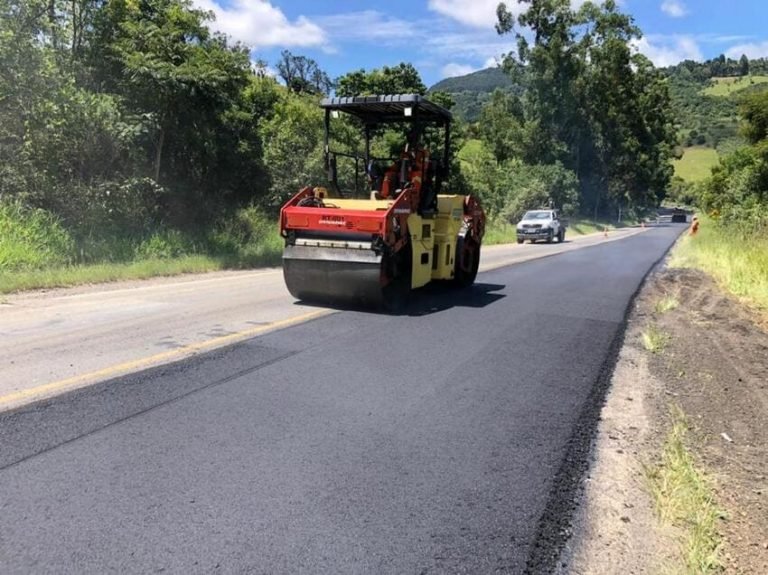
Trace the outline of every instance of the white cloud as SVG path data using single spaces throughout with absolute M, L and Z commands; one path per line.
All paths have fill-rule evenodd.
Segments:
M 328 43 L 324 29 L 300 15 L 294 22 L 289 21 L 283 12 L 266 0 L 233 0 L 224 7 L 221 0 L 193 0 L 194 4 L 201 9 L 213 12 L 217 18 L 212 27 L 253 48 L 269 46 L 299 46 L 303 47 L 314 46 L 324 46 Z
M 432 10 L 443 15 L 467 25 L 478 27 L 493 27 L 497 20 L 496 14 L 496 10 L 500 0 L 429 0 L 428 6 Z M 514 13 L 520 12 L 518 2 L 508 2 L 507 5 L 509 10 Z
M 478 68 L 470 65 L 455 63 L 452 62 L 442 67 L 441 72 L 443 78 L 448 78 L 467 75 L 478 70 Z
M 671 17 L 675 18 L 679 18 L 684 17 L 688 13 L 687 9 L 685 5 L 682 1 L 678 0 L 664 0 L 661 5 L 661 10 L 665 13 Z
M 456 58 L 459 54 L 462 58 L 483 61 L 488 61 L 497 57 L 515 47 L 509 38 L 501 37 L 494 34 L 476 33 L 470 31 L 465 33 L 461 32 L 446 32 L 435 34 L 425 39 L 424 43 L 425 49 L 439 57 L 448 60 Z
M 736 42 L 746 43 L 748 40 L 752 40 L 755 37 L 747 35 L 725 35 L 707 34 L 697 35 L 697 39 L 702 42 L 712 44 L 721 44 L 725 43 L 728 44 Z
M 429 9 L 466 25 L 481 28 L 492 28 L 497 22 L 496 10 L 501 0 L 429 0 L 428 5 Z M 515 0 L 507 0 L 505 3 L 509 12 L 516 16 L 529 7 L 519 3 Z M 572 7 L 580 7 L 586 0 L 571 0 Z
M 424 29 L 412 21 L 402 20 L 374 10 L 367 10 L 363 11 L 343 13 L 317 18 L 317 23 L 327 34 L 331 38 L 342 38 L 346 41 L 367 41 L 390 46 L 401 45 L 413 45 L 413 39 L 424 34 Z
M 641 53 L 648 57 L 656 66 L 663 67 L 675 65 L 684 60 L 693 60 L 702 61 L 704 57 L 696 41 L 691 36 L 674 36 L 670 37 L 660 36 L 652 36 L 642 38 L 633 42 L 636 49 Z
M 747 55 L 748 58 L 752 59 L 764 57 L 768 57 L 768 41 L 761 42 L 757 42 L 737 45 L 727 50 L 726 56 L 733 59 L 738 59 L 743 55 Z

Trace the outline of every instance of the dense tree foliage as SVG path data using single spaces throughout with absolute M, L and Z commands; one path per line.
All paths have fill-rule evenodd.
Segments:
M 423 83 L 419 74 L 412 64 L 402 63 L 393 67 L 386 66 L 367 72 L 363 69 L 351 72 L 340 77 L 336 82 L 336 95 L 341 96 L 358 96 L 380 94 L 418 94 L 422 95 L 426 93 L 426 87 Z
M 2 26 L 3 94 L 7 94 L 1 109 L 3 138 L 0 160 L 5 170 L 2 193 L 54 211 L 86 235 L 92 226 L 113 220 L 121 230 L 136 231 L 168 220 L 189 227 L 221 209 L 226 202 L 244 202 L 251 199 L 250 187 L 265 180 L 259 142 L 253 128 L 253 102 L 248 102 L 249 82 L 254 81 L 247 50 L 208 30 L 209 14 L 193 9 L 188 0 L 161 0 L 55 3 L 53 18 L 48 8 L 53 2 L 2 0 Z
M 737 97 L 766 90 L 766 84 L 756 80 L 755 76 L 768 75 L 768 59 L 753 59 L 743 56 L 738 60 L 729 59 L 722 55 L 715 59 L 699 62 L 688 60 L 661 70 L 667 78 L 672 99 L 673 115 L 683 146 L 707 146 L 717 149 L 721 154 L 733 151 L 743 143 L 739 130 L 740 117 Z M 723 96 L 710 94 L 707 89 L 721 81 L 728 81 L 732 95 Z
M 744 121 L 743 133 L 749 144 L 722 159 L 719 165 L 713 169 L 712 177 L 703 183 L 698 189 L 698 203 L 705 209 L 727 224 L 735 225 L 750 234 L 768 232 L 768 92 L 747 96 L 741 103 L 741 110 Z
M 734 77 L 745 76 L 749 74 L 756 75 L 768 74 L 768 58 L 749 59 L 745 54 L 738 60 L 727 58 L 723 54 L 716 58 L 702 62 L 698 62 L 691 60 L 686 60 L 676 65 L 666 68 L 665 72 L 671 76 L 679 76 L 685 79 L 703 82 L 720 77 Z
M 528 85 L 525 97 L 525 121 L 529 128 L 525 156 L 544 164 L 559 163 L 576 174 L 579 183 L 582 207 L 592 207 L 596 213 L 613 207 L 638 208 L 654 204 L 663 198 L 672 173 L 669 161 L 676 141 L 669 113 L 670 97 L 663 77 L 647 59 L 632 49 L 632 42 L 641 36 L 630 16 L 620 13 L 614 0 L 609 0 L 599 5 L 587 2 L 578 10 L 572 9 L 569 0 L 520 0 L 527 8 L 516 18 L 500 3 L 497 29 L 501 34 L 515 33 L 518 50 L 511 56 L 526 66 Z M 531 37 L 522 30 L 533 32 Z
M 744 128 L 744 134 L 750 144 L 755 145 L 763 141 L 768 140 L 768 91 L 761 93 L 748 96 L 742 101 L 741 108 L 742 116 L 746 122 Z

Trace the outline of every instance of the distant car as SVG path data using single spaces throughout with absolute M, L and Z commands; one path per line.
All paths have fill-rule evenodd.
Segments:
M 532 243 L 538 240 L 544 240 L 550 243 L 555 239 L 559 242 L 563 242 L 565 238 L 566 224 L 560 217 L 557 210 L 545 209 L 543 210 L 532 210 L 525 213 L 521 221 L 517 223 L 517 243 L 521 244 L 528 239 Z
M 678 207 L 675 207 L 672 212 L 671 221 L 673 223 L 687 223 L 688 219 L 687 213 L 682 209 Z

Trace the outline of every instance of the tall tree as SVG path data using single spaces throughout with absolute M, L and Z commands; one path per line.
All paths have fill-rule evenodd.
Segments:
M 748 57 L 743 53 L 739 62 L 739 71 L 741 76 L 748 76 L 750 72 L 750 62 Z
M 572 9 L 570 0 L 520 0 L 527 8 L 516 20 L 502 3 L 499 7 L 497 29 L 501 34 L 514 32 L 518 42 L 517 58 L 529 68 L 531 86 L 527 99 L 526 117 L 534 129 L 529 155 L 544 163 L 559 161 L 578 174 L 584 204 L 594 206 L 596 212 L 601 205 L 643 205 L 657 201 L 663 194 L 671 173 L 669 158 L 674 139 L 669 118 L 669 98 L 661 78 L 647 59 L 633 53 L 632 43 L 640 37 L 640 32 L 630 17 L 620 12 L 614 0 L 607 0 L 599 5 L 587 2 L 578 10 Z M 533 31 L 533 43 L 529 41 L 522 28 Z
M 315 60 L 304 56 L 292 54 L 289 50 L 283 50 L 277 65 L 277 71 L 287 88 L 295 93 L 326 94 L 333 88 L 333 84 L 327 74 L 319 66 Z
M 744 98 L 741 103 L 741 114 L 745 122 L 743 131 L 745 136 L 751 144 L 757 144 L 768 139 L 768 92 L 765 92 L 749 95 Z
M 520 0 L 520 4 L 529 6 L 515 19 L 503 3 L 499 5 L 497 31 L 501 34 L 514 33 L 517 41 L 517 59 L 529 69 L 528 113 L 528 119 L 535 123 L 540 134 L 534 156 L 546 163 L 562 160 L 567 165 L 573 165 L 573 159 L 563 156 L 563 152 L 574 148 L 574 141 L 579 137 L 584 119 L 580 107 L 580 80 L 585 63 L 576 40 L 576 27 L 579 23 L 578 16 L 570 7 L 570 0 Z M 522 30 L 531 30 L 534 36 L 532 44 Z
M 487 147 L 492 151 L 497 163 L 502 163 L 513 157 L 522 158 L 524 154 L 523 146 L 524 142 L 524 117 L 523 104 L 517 96 L 498 89 L 492 93 L 490 101 L 483 106 L 478 124 L 480 134 Z
M 45 40 L 51 35 L 48 1 L 44 0 L 31 0 L 24 2 L 13 0 L 0 0 L 0 197 L 22 195 L 32 192 L 29 179 L 35 172 L 25 152 L 30 120 L 44 102 L 48 93 L 58 88 L 62 80 L 56 69 L 54 54 Z
M 217 136 L 221 115 L 237 101 L 250 73 L 250 65 L 247 50 L 238 46 L 230 49 L 225 38 L 211 33 L 206 24 L 210 17 L 208 13 L 192 8 L 190 0 L 144 0 L 138 3 L 127 0 L 112 0 L 100 24 L 100 41 L 107 41 L 106 45 L 95 44 L 94 48 L 105 55 L 102 76 L 112 88 L 123 96 L 130 107 L 149 121 L 153 138 L 154 153 L 152 174 L 156 181 L 161 181 L 166 172 L 184 180 L 199 181 L 206 178 L 211 165 L 211 143 Z M 169 148 L 171 157 L 165 157 Z

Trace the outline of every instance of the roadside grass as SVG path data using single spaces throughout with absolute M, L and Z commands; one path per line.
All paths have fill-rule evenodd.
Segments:
M 679 298 L 675 295 L 666 294 L 665 296 L 660 299 L 655 303 L 654 308 L 657 314 L 661 315 L 677 308 L 680 304 Z
M 707 575 L 721 572 L 724 566 L 721 557 L 722 542 L 717 529 L 718 520 L 725 514 L 717 506 L 709 480 L 697 469 L 692 455 L 685 445 L 689 429 L 685 414 L 676 405 L 672 410 L 672 427 L 664 444 L 661 461 L 658 465 L 646 467 L 646 473 L 657 513 L 661 521 L 675 526 L 681 530 L 681 554 L 682 566 L 674 571 L 686 575 Z
M 715 149 L 704 147 L 691 147 L 685 149 L 682 158 L 678 160 L 673 160 L 673 164 L 675 171 L 675 175 L 689 182 L 696 182 L 704 180 L 710 176 L 712 168 L 718 164 L 719 160 L 719 154 Z
M 33 289 L 42 289 L 193 273 L 279 265 L 283 244 L 274 221 L 255 208 L 244 208 L 206 231 L 194 236 L 171 229 L 161 229 L 143 237 L 88 236 L 75 240 L 53 216 L 41 210 L 30 210 L 11 203 L 0 203 L 0 294 Z
M 656 354 L 662 354 L 670 340 L 669 335 L 661 330 L 655 324 L 650 324 L 641 335 L 644 348 L 651 353 Z
M 244 269 L 255 267 L 280 265 L 281 250 L 273 253 L 266 252 L 260 257 L 192 255 L 169 259 L 150 259 L 127 263 L 111 263 L 87 265 L 76 265 L 49 269 L 17 271 L 12 274 L 0 274 L 0 294 L 35 289 L 46 289 L 109 282 L 144 279 L 155 277 L 170 276 L 192 273 L 202 273 L 230 269 Z
M 25 267 L 35 267 L 39 268 L 64 265 L 70 262 L 74 254 L 74 241 L 55 216 L 41 209 L 28 208 L 17 202 L 4 201 L 0 203 L 0 272 L 6 272 Z
M 700 232 L 695 236 L 686 235 L 677 244 L 669 261 L 669 267 L 699 269 L 713 276 L 720 286 L 768 316 L 768 238 L 760 237 L 756 234 L 748 235 L 722 226 L 706 217 L 700 217 Z
M 752 86 L 762 84 L 768 83 L 768 76 L 759 75 L 754 76 L 732 77 L 720 77 L 712 79 L 713 84 L 702 91 L 705 95 L 717 97 L 728 97 Z
M 9 293 L 17 291 L 36 289 L 47 289 L 97 283 L 175 275 L 186 273 L 207 272 L 224 268 L 219 262 L 206 256 L 189 256 L 168 260 L 154 259 L 128 263 L 111 263 L 87 265 L 77 265 L 53 268 L 24 270 L 0 276 L 0 293 Z

